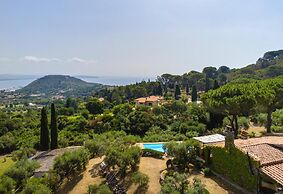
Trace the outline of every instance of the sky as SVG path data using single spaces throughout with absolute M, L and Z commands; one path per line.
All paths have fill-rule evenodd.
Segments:
M 50 0 L 46 1 L 30 0 L 19 1 L 13 0 L 0 0 L 0 74 L 60 74 L 106 76 L 155 76 L 163 73 L 180 74 L 194 70 L 200 71 L 206 66 L 217 66 L 226 65 L 232 68 L 241 67 L 253 63 L 267 51 L 283 49 L 283 0 L 277 0 L 142 0 Z

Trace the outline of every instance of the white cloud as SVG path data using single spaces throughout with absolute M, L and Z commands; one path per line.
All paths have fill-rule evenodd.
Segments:
M 61 61 L 61 59 L 55 58 L 45 58 L 33 56 L 25 56 L 20 60 L 24 61 L 35 62 L 57 62 Z
M 38 63 L 42 62 L 49 63 L 54 62 L 71 63 L 90 64 L 93 64 L 97 62 L 94 60 L 84 59 L 79 57 L 75 57 L 67 59 L 53 58 L 48 58 L 32 56 L 32 55 L 30 56 L 24 56 L 24 57 L 20 59 L 20 61 L 24 61 Z M 0 60 L 1 62 L 1 57 Z
M 78 57 L 74 57 L 70 59 L 69 58 L 68 62 L 77 63 L 92 64 L 96 62 L 95 60 L 91 60 L 83 59 Z

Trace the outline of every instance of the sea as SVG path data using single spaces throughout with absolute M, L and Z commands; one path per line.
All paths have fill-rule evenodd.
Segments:
M 116 86 L 120 86 L 132 84 L 143 81 L 148 81 L 148 80 L 152 81 L 156 80 L 156 77 L 152 76 L 141 76 L 137 77 L 123 76 L 73 76 L 85 81 L 93 83 L 98 83 L 106 85 Z M 13 91 L 21 88 L 23 87 L 43 76 L 35 76 L 31 75 L 31 76 L 14 75 L 8 76 L 10 75 L 0 75 L 0 90 L 6 90 Z

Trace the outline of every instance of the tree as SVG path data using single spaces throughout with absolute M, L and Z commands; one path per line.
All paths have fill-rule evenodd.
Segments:
M 66 101 L 65 107 L 68 108 L 72 108 L 76 111 L 78 109 L 78 105 L 76 100 L 71 98 L 68 98 Z
M 220 87 L 217 80 L 215 78 L 213 85 L 213 89 L 216 89 Z
M 114 193 L 110 190 L 110 188 L 105 184 L 101 185 L 89 185 L 88 190 L 88 194 L 110 194 Z
M 256 97 L 258 90 L 255 84 L 228 84 L 216 89 L 210 91 L 202 95 L 202 100 L 204 104 L 211 112 L 220 114 L 227 115 L 235 135 L 236 137 L 238 133 L 238 115 L 247 115 L 254 109 L 257 102 Z
M 230 72 L 230 68 L 226 66 L 220 66 L 218 70 L 218 73 L 229 73 Z
M 20 193 L 23 194 L 52 194 L 52 192 L 50 188 L 43 183 L 42 183 L 40 179 L 36 178 L 31 178 L 27 183 L 23 189 L 24 190 Z
M 188 178 L 186 174 L 180 174 L 176 172 L 175 172 L 170 176 L 166 176 L 161 188 L 161 193 L 164 194 L 178 193 L 183 194 L 188 193 L 185 191 L 187 191 L 189 183 L 187 179 Z
M 53 168 L 56 173 L 60 176 L 61 181 L 65 178 L 70 178 L 77 173 L 80 173 L 85 167 L 89 160 L 89 153 L 85 148 L 81 148 L 79 149 L 74 151 L 66 152 L 63 155 L 56 157 L 54 163 Z
M 207 75 L 205 78 L 205 92 L 206 92 L 211 89 L 209 77 L 208 79 Z
M 258 104 L 257 105 L 258 109 L 267 113 L 267 121 L 265 126 L 267 130 L 267 134 L 271 132 L 272 118 L 272 112 L 276 110 L 278 108 L 282 108 L 283 106 L 283 76 L 278 78 L 269 79 L 258 82 L 257 83 L 257 94 L 256 96 Z
M 40 123 L 41 121 L 40 136 L 40 149 L 43 151 L 45 151 L 49 149 L 49 137 L 48 122 L 46 109 L 44 106 L 41 111 L 41 119 Z
M 0 193 L 3 194 L 9 193 L 13 193 L 13 191 L 15 188 L 15 182 L 12 178 L 5 176 L 1 176 L 0 179 Z
M 202 72 L 203 73 L 205 74 L 207 78 L 210 78 L 215 79 L 217 76 L 217 68 L 213 67 L 205 67 Z
M 180 89 L 179 84 L 176 84 L 175 86 L 175 90 L 174 94 L 175 100 L 179 100 L 181 94 L 181 90 Z
M 156 90 L 156 94 L 162 96 L 163 94 L 162 84 L 159 82 L 158 81 L 158 85 Z
M 195 85 L 193 85 L 192 90 L 192 102 L 196 102 L 197 100 L 197 89 Z
M 132 182 L 138 185 L 138 190 L 142 191 L 146 191 L 148 187 L 149 179 L 149 177 L 145 174 L 139 172 L 135 172 L 132 176 Z
M 32 160 L 29 160 L 25 159 L 23 160 L 17 161 L 13 166 L 6 171 L 5 170 L 4 176 L 6 176 L 12 179 L 14 179 L 13 180 L 15 184 L 15 188 L 17 189 L 22 186 L 25 185 L 26 181 L 33 175 L 35 169 L 37 169 L 40 165 L 36 162 Z
M 86 109 L 92 114 L 101 114 L 103 111 L 103 102 L 101 102 L 96 98 L 92 98 L 94 99 L 90 99 L 86 104 Z
M 164 194 L 209 194 L 208 190 L 205 187 L 201 182 L 200 180 L 195 178 L 193 179 L 193 183 L 189 183 L 188 178 L 186 174 L 181 174 L 177 172 L 172 173 L 174 174 L 170 174 L 166 176 L 164 181 L 161 186 L 161 193 Z
M 194 161 L 196 157 L 197 151 L 199 145 L 195 141 L 191 141 L 180 143 L 178 143 L 173 141 L 165 144 L 165 145 L 168 155 L 175 157 L 174 158 L 173 162 L 175 162 L 181 170 L 185 170 L 189 163 L 195 162 Z
M 52 103 L 51 106 L 51 128 L 50 126 L 51 130 L 51 143 L 50 147 L 53 151 L 53 149 L 57 149 L 58 145 L 58 139 L 57 124 L 56 112 L 54 103 Z
M 186 95 L 189 95 L 190 90 L 189 92 L 190 88 L 189 90 L 189 84 L 186 84 Z

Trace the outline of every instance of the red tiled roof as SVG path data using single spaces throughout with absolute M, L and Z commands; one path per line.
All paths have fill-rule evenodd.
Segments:
M 256 144 L 258 145 L 254 145 L 242 147 L 242 149 L 244 152 L 248 152 L 250 156 L 251 156 L 257 160 L 260 161 L 260 165 L 262 166 L 277 163 L 283 162 L 283 152 L 280 150 L 275 148 L 268 144 Z M 283 177 L 283 174 L 282 175 Z
M 248 152 L 250 156 L 259 161 L 260 163 L 260 170 L 265 174 L 275 181 L 282 185 L 283 185 L 283 153 L 282 149 L 278 149 L 283 147 L 283 136 L 263 136 L 265 137 L 256 138 L 252 138 L 247 140 L 243 140 L 239 139 L 235 140 L 235 145 L 244 152 Z
M 268 144 L 279 145 L 283 145 L 283 136 L 265 136 L 257 138 L 243 139 L 236 139 L 235 142 L 236 147 L 241 148 L 247 146 L 255 145 L 260 144 Z
M 153 102 L 157 102 L 163 99 L 163 97 L 159 96 L 151 96 L 147 97 L 138 98 L 134 101 L 140 102 L 138 103 Z
M 278 164 L 263 166 L 261 169 L 262 172 L 267 175 L 271 178 L 276 181 L 280 184 L 283 185 L 283 163 L 280 163 Z

